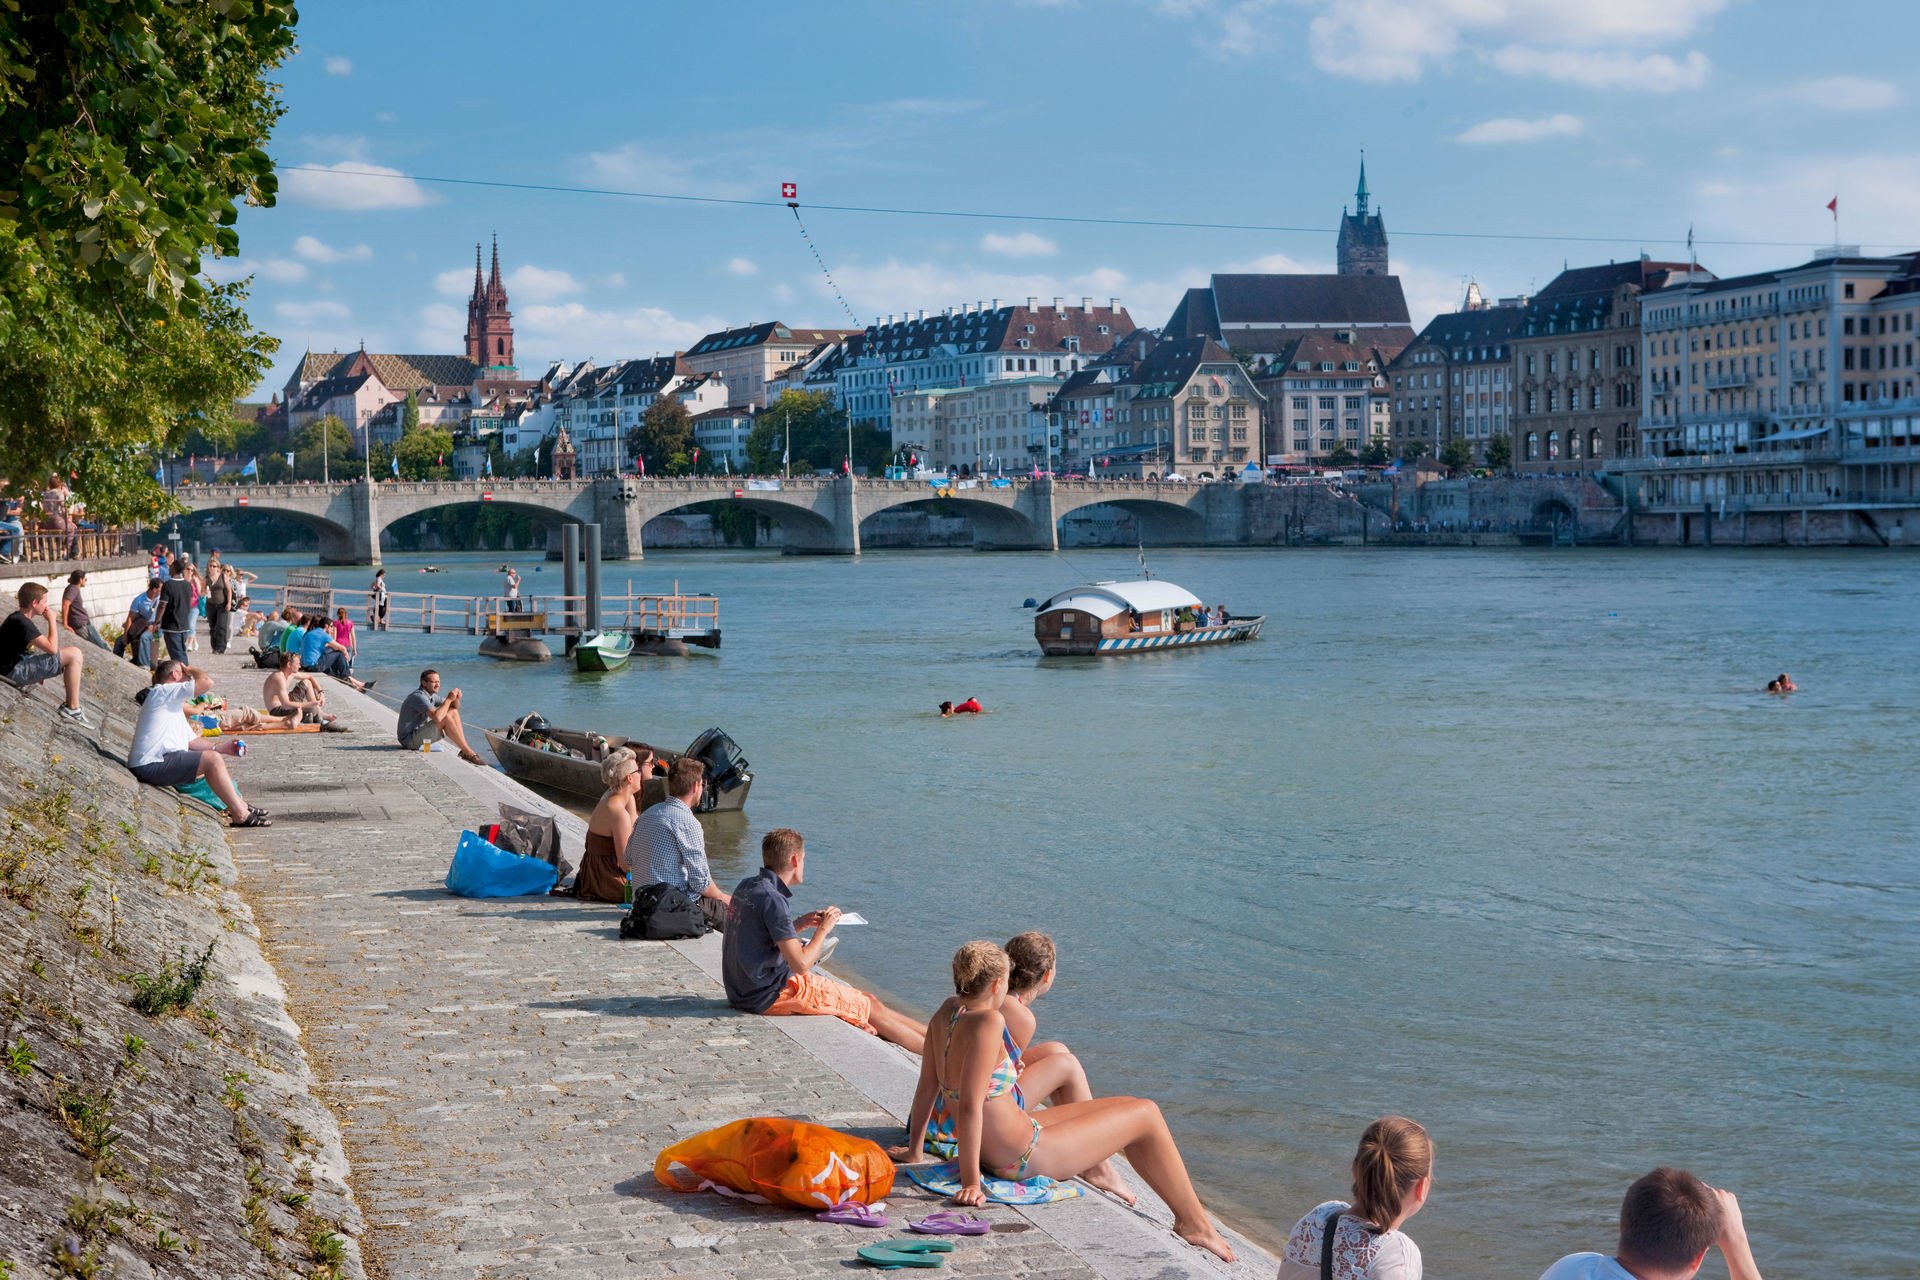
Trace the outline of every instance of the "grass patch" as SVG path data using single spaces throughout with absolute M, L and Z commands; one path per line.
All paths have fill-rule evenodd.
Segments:
M 25 1077 L 31 1073 L 37 1057 L 23 1035 L 14 1042 L 6 1047 L 5 1056 L 7 1068 L 15 1076 Z
M 118 1168 L 112 1157 L 113 1150 L 122 1136 L 113 1123 L 111 1091 L 97 1093 L 64 1083 L 56 1083 L 55 1113 L 97 1175 L 110 1178 L 117 1176 Z
M 211 971 L 211 960 L 217 943 L 216 939 L 195 961 L 187 962 L 183 951 L 176 961 L 163 963 L 157 976 L 144 973 L 130 975 L 128 980 L 135 990 L 132 1007 L 146 1016 L 157 1018 L 189 1008 Z

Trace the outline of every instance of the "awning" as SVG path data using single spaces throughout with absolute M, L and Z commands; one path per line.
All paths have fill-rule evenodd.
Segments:
M 1763 445 L 1809 439 L 1827 434 L 1830 428 L 1823 426 L 1817 426 L 1788 431 L 1752 441 L 1753 445 Z

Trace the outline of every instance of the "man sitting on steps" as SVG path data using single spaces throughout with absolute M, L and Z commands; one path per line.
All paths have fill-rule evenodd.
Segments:
M 421 673 L 420 686 L 404 700 L 399 711 L 397 734 L 400 745 L 408 751 L 420 751 L 443 738 L 455 745 L 462 760 L 475 765 L 484 763 L 467 741 L 459 711 L 462 693 L 457 687 L 439 701 L 434 700 L 441 686 L 439 672 L 431 668 Z
M 315 686 L 315 682 L 299 677 L 299 661 L 294 654 L 280 654 L 280 666 L 263 682 L 263 703 L 269 715 L 291 717 L 296 721 L 330 724 L 337 718 L 324 712 L 324 694 Z

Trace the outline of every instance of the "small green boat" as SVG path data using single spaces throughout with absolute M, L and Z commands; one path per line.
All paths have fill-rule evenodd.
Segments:
M 573 652 L 577 669 L 583 672 L 595 672 L 616 671 L 626 666 L 633 650 L 633 639 L 623 631 L 596 635 L 580 640 Z

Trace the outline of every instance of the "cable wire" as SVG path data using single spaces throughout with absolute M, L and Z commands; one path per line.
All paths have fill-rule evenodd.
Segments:
M 1321 235 L 1327 227 L 1142 218 L 1130 218 L 841 204 L 808 204 L 809 211 L 895 216 L 1186 230 L 1209 230 Z M 456 186 L 757 208 L 797 207 L 795 201 L 640 191 L 559 184 L 533 183 L 305 165 L 282 165 L 280 171 L 376 178 Z M 1685 237 L 1600 236 L 1486 231 L 1487 232 L 1395 229 L 1394 237 L 1617 245 L 1685 244 Z M 1826 240 L 1813 237 L 1796 240 L 1715 239 L 1695 237 L 1693 244 L 1724 247 L 1791 248 L 1825 247 Z M 1862 248 L 1895 247 L 1876 243 Z

